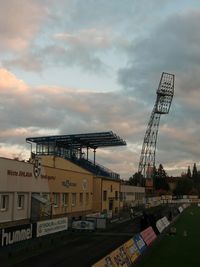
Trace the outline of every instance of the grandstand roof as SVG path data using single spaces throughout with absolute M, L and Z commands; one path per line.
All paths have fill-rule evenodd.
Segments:
M 60 147 L 66 148 L 71 147 L 78 148 L 82 148 L 86 147 L 95 149 L 101 147 L 121 146 L 126 145 L 126 142 L 118 136 L 111 131 L 107 132 L 103 132 L 91 133 L 82 134 L 62 135 L 52 136 L 34 137 L 30 137 L 26 138 L 26 141 L 32 142 L 38 144 L 48 144 L 53 143 Z

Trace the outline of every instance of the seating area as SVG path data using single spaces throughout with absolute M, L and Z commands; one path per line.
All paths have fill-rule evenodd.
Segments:
M 95 175 L 107 177 L 113 179 L 120 179 L 120 175 L 114 172 L 113 172 L 107 168 L 99 164 L 95 163 L 89 160 L 87 160 L 83 158 L 78 158 L 74 157 L 72 158 L 67 158 L 67 159 L 80 166 L 95 174 Z

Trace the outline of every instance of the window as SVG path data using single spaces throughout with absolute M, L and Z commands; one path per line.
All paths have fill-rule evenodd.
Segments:
M 53 193 L 53 201 L 54 207 L 58 207 L 59 205 L 59 194 L 57 193 Z
M 80 195 L 79 199 L 80 205 L 83 205 L 83 193 L 80 193 Z
M 89 203 L 89 193 L 86 193 L 86 205 L 90 204 Z
M 76 204 L 76 193 L 72 193 L 72 206 L 75 206 Z
M 112 184 L 110 187 L 110 191 L 112 192 L 113 191 Z
M 24 208 L 25 196 L 22 194 L 18 194 L 18 199 L 17 204 L 18 202 L 18 209 L 23 209 Z
M 64 206 L 68 206 L 69 202 L 69 194 L 67 193 L 63 193 L 62 196 L 62 205 Z
M 118 200 L 118 191 L 115 191 L 115 200 Z
M 103 191 L 103 201 L 106 201 L 107 199 L 107 191 Z
M 9 195 L 1 195 L 1 204 L 0 202 L 1 207 L 0 205 L 2 211 L 4 211 L 8 210 L 9 199 Z

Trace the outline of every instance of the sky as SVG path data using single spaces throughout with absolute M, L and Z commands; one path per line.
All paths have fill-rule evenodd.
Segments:
M 96 161 L 101 164 L 120 174 L 122 179 L 127 179 L 137 171 L 144 136 L 156 96 L 156 92 L 162 72 L 168 72 L 175 75 L 175 93 L 169 114 L 161 116 L 157 145 L 156 160 L 156 165 L 162 164 L 169 175 L 179 175 L 196 162 L 200 170 L 200 50 L 200 1 L 194 0 L 122 0 L 5 0 L 0 0 L 1 7 L 0 12 L 0 157 L 28 159 L 31 147 L 25 141 L 26 137 L 111 131 L 115 133 L 127 142 L 127 146 L 102 149 L 97 150 Z

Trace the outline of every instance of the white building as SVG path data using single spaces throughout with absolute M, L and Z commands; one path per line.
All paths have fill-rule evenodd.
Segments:
M 32 193 L 49 192 L 48 184 L 48 180 L 44 179 L 39 179 L 34 176 L 33 165 L 29 163 L 5 158 L 0 158 L 0 170 L 1 168 L 0 177 L 0 223 L 22 220 L 30 219 L 31 207 L 31 199 Z
M 123 206 L 126 207 L 133 207 L 138 206 L 144 204 L 145 204 L 145 189 L 144 187 L 140 187 L 128 185 L 123 185 L 122 183 L 121 188 L 121 197 L 123 202 Z
M 87 213 L 91 213 L 93 200 L 93 175 L 87 171 L 62 158 L 46 156 L 41 158 L 42 164 L 35 160 L 31 163 L 10 159 L 0 158 L 0 227 L 3 223 L 7 225 L 30 222 L 30 220 L 37 220 L 47 216 L 54 217 L 71 216 L 79 216 Z

